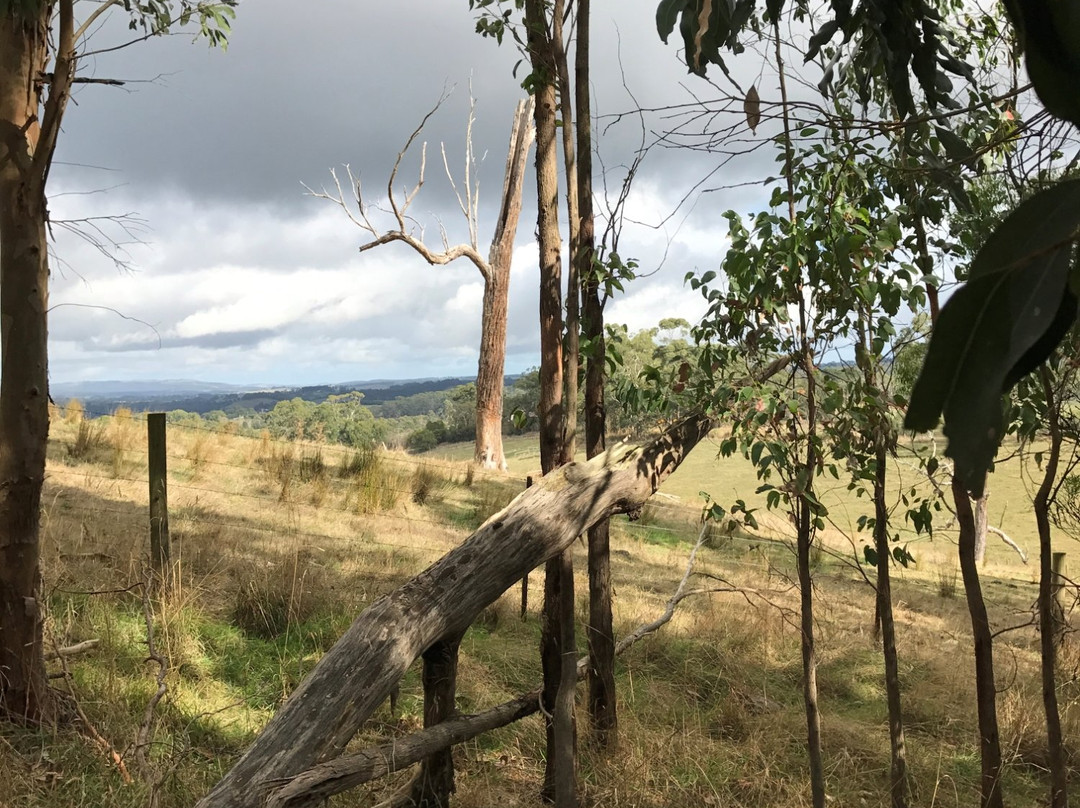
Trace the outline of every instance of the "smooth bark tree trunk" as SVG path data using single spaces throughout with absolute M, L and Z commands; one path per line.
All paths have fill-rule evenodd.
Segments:
M 563 417 L 561 443 L 561 463 L 573 462 L 576 451 L 580 350 L 580 292 L 578 279 L 579 219 L 577 178 L 571 85 L 563 32 L 566 0 L 554 0 L 551 16 L 551 48 L 558 82 L 570 259 L 567 266 L 563 386 Z M 575 708 L 576 685 L 576 642 L 573 547 L 567 547 L 558 559 L 558 596 L 550 601 L 545 598 L 545 608 L 553 611 L 552 620 L 545 624 L 558 630 L 558 684 L 552 721 L 554 747 L 549 750 L 549 760 L 553 762 L 555 808 L 577 808 L 577 738 Z
M 455 715 L 456 680 L 461 634 L 449 639 L 437 641 L 423 653 L 422 683 L 424 694 L 424 728 L 430 728 Z M 419 772 L 412 782 L 410 801 L 415 808 L 449 808 L 451 795 L 455 790 L 452 751 L 452 746 L 434 753 L 423 760 Z
M 528 156 L 533 140 L 533 102 L 531 98 L 517 105 L 508 149 L 500 211 L 489 252 L 488 271 L 483 275 L 485 279 L 482 313 L 481 339 L 476 387 L 476 421 L 475 462 L 484 469 L 507 470 L 502 440 L 503 397 L 509 284 L 514 242 L 521 210 L 522 191 Z
M 1068 804 L 1067 771 L 1060 716 L 1056 693 L 1056 626 L 1055 573 L 1053 567 L 1052 533 L 1049 515 L 1051 494 L 1057 477 L 1062 441 L 1056 398 L 1050 372 L 1045 365 L 1039 369 L 1047 410 L 1047 424 L 1050 435 L 1050 445 L 1042 482 L 1033 503 L 1040 543 L 1039 615 L 1042 695 L 1047 728 L 1050 787 L 1049 808 L 1065 808 Z
M 563 389 L 564 415 L 562 449 L 562 462 L 571 462 L 576 454 L 580 356 L 580 284 L 579 279 L 580 225 L 575 134 L 575 111 L 571 87 L 571 80 L 563 31 L 563 22 L 566 12 L 566 0 L 554 0 L 551 16 L 552 22 L 551 44 L 557 79 L 560 121 L 566 189 L 565 193 L 568 230 L 568 249 L 570 258 L 568 262 L 565 307 L 565 344 Z
M 538 79 L 535 91 L 536 155 L 540 289 L 539 303 L 541 352 L 539 406 L 541 470 L 547 476 L 564 458 L 566 414 L 563 407 L 564 393 L 561 240 L 558 217 L 557 93 L 555 83 L 558 69 L 545 3 L 541 0 L 526 0 L 525 5 L 528 49 L 533 73 Z M 542 610 L 540 651 L 544 681 L 541 699 L 545 718 L 547 752 L 541 798 L 552 802 L 559 791 L 559 777 L 573 777 L 573 771 L 558 770 L 559 761 L 567 755 L 558 751 L 560 744 L 572 746 L 573 739 L 559 736 L 555 725 L 565 726 L 567 722 L 554 720 L 560 681 L 562 640 L 559 636 L 563 562 L 556 557 L 547 562 L 545 572 L 545 594 Z
M 440 639 L 464 632 L 478 614 L 530 570 L 559 553 L 596 522 L 615 513 L 639 510 L 646 500 L 712 427 L 712 420 L 702 415 L 680 422 L 647 447 L 611 452 L 587 462 L 569 464 L 544 477 L 483 525 L 462 544 L 419 575 L 366 609 L 281 707 L 240 760 L 199 804 L 200 808 L 257 808 L 281 779 L 294 777 L 318 762 L 339 755 L 364 721 L 380 706 L 417 656 Z
M 886 480 L 887 454 L 885 443 L 879 438 L 875 459 L 876 467 L 874 486 L 875 520 L 874 536 L 877 559 L 876 599 L 884 664 L 890 744 L 890 794 L 892 808 L 907 808 L 909 796 L 909 784 L 907 771 L 906 748 L 901 705 L 901 695 L 893 609 L 891 595 L 890 558 Z
M 555 86 L 549 81 L 540 81 L 535 93 L 536 159 L 540 285 L 539 307 L 541 364 L 538 412 L 542 473 L 547 474 L 557 466 L 561 457 L 564 416 L 562 406 L 563 387 L 561 257 L 561 241 L 558 218 L 558 161 L 556 135 L 558 109 Z M 550 42 L 546 33 L 545 4 L 540 0 L 527 0 L 525 8 L 529 50 L 534 74 L 553 77 L 555 68 Z
M 36 158 L 39 145 L 40 73 L 46 68 L 47 33 L 53 7 L 43 3 L 40 11 L 21 13 L 10 8 L 0 13 L 0 599 L 0 713 L 15 720 L 47 724 L 55 719 L 55 703 L 49 690 L 43 656 L 43 604 L 40 567 L 40 510 L 48 431 L 47 316 L 48 305 L 47 212 L 44 188 L 46 168 Z
M 969 613 L 973 628 L 977 705 L 981 760 L 981 787 L 980 808 L 1002 808 L 1003 802 L 999 780 L 1001 775 L 1001 752 L 996 707 L 996 687 L 994 678 L 992 633 L 981 589 L 976 558 L 976 535 L 975 518 L 968 493 L 960 482 L 954 477 L 952 487 L 959 529 L 959 559 Z
M 797 567 L 800 594 L 801 644 L 803 668 L 803 690 L 807 732 L 807 744 L 810 773 L 812 805 L 816 808 L 825 808 L 826 797 L 817 685 L 813 601 L 813 587 L 810 557 L 815 531 L 811 502 L 818 461 L 815 442 L 817 438 L 816 383 L 814 360 L 808 327 L 807 306 L 802 290 L 803 280 L 799 277 L 798 316 L 799 342 L 796 359 L 805 377 L 806 403 L 806 459 L 800 471 L 805 489 L 796 492 L 794 517 L 797 531 L 796 546 Z M 788 215 L 793 227 L 796 220 L 793 156 L 790 112 L 778 19 L 773 18 L 775 52 L 782 103 L 785 153 L 785 176 L 788 193 Z M 793 423 L 793 432 L 797 433 L 798 425 Z
M 584 419 L 587 457 L 591 458 L 605 452 L 606 432 L 604 311 L 600 296 L 600 285 L 593 266 L 595 255 L 595 224 L 593 203 L 590 65 L 590 30 L 591 0 L 578 0 L 575 63 L 575 91 L 578 173 L 578 202 L 580 215 L 578 275 L 583 293 L 582 332 L 587 342 Z M 588 530 L 589 623 L 587 633 L 589 659 L 588 678 L 588 705 L 593 739 L 599 747 L 613 747 L 617 742 L 617 724 L 615 670 L 615 641 L 612 616 L 609 521 L 603 520 Z
M 825 782 L 821 740 L 821 732 L 816 675 L 816 660 L 813 603 L 813 588 L 810 554 L 813 536 L 809 503 L 803 498 L 798 507 L 800 512 L 797 541 L 797 563 L 800 594 L 801 645 L 803 669 L 803 692 L 807 731 L 807 745 L 811 782 L 811 795 L 814 808 L 825 808 Z

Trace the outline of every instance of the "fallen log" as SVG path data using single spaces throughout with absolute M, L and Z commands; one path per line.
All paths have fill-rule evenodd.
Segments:
M 308 808 L 322 804 L 331 797 L 358 786 L 409 767 L 432 755 L 484 733 L 509 724 L 538 712 L 540 707 L 541 689 L 537 688 L 513 699 L 476 714 L 454 716 L 406 737 L 328 761 L 281 783 L 279 790 L 272 792 L 266 802 L 266 808 Z M 707 535 L 707 522 L 702 528 L 687 563 L 685 572 L 676 590 L 657 619 L 640 626 L 616 645 L 615 654 L 620 655 L 640 639 L 656 631 L 672 619 L 676 607 L 686 596 L 707 590 L 688 591 L 686 587 L 692 573 L 695 558 Z M 584 655 L 576 663 L 577 680 L 584 678 L 588 669 L 589 657 Z
M 383 702 L 414 660 L 436 641 L 467 628 L 479 613 L 528 572 L 563 550 L 595 523 L 616 513 L 635 513 L 713 426 L 712 419 L 699 414 L 678 423 L 646 447 L 620 446 L 584 463 L 569 463 L 548 475 L 491 518 L 459 546 L 392 593 L 377 600 L 361 614 L 288 699 L 242 757 L 209 794 L 198 803 L 196 808 L 253 808 L 264 804 L 273 788 L 317 764 L 339 755 L 367 718 Z

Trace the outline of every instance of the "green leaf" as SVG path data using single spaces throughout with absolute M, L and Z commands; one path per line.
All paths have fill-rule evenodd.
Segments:
M 679 13 L 683 11 L 690 0 L 662 0 L 657 7 L 656 16 L 657 31 L 662 41 L 666 44 L 670 35 L 674 29 Z
M 937 126 L 935 130 L 944 149 L 950 160 L 967 165 L 974 159 L 975 153 L 965 141 L 953 132 L 945 127 Z
M 969 280 L 1015 268 L 1037 259 L 1040 255 L 1065 246 L 1074 240 L 1080 227 L 1080 180 L 1069 180 L 1045 189 L 1021 203 L 992 233 L 971 264 Z
M 993 233 L 973 262 L 968 283 L 954 294 L 942 310 L 931 339 L 924 366 L 913 389 L 904 427 L 918 431 L 932 430 L 943 412 L 949 445 L 946 455 L 954 459 L 957 476 L 974 496 L 982 495 L 985 477 L 1004 432 L 1000 398 L 1017 380 L 1043 362 L 1075 321 L 1077 302 L 1068 285 L 1073 243 L 1080 220 L 1080 181 L 1072 181 L 1044 190 L 1017 208 Z
M 1080 95 L 1076 91 L 1080 78 L 1080 19 L 1075 2 L 1064 2 L 1060 0 L 1005 0 L 1005 6 L 1017 30 L 1018 37 L 1026 54 L 1028 73 L 1040 99 L 1048 110 L 1057 117 L 1080 126 Z
M 876 550 L 869 545 L 864 545 L 863 551 L 864 557 L 868 565 L 875 566 L 876 568 L 878 561 L 878 556 Z

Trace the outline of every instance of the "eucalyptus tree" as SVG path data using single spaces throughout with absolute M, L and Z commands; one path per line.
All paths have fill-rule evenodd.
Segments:
M 130 15 L 130 26 L 152 36 L 189 23 L 197 26 L 212 44 L 224 46 L 236 1 L 156 0 L 108 0 L 92 6 L 85 18 L 77 18 L 74 0 L 4 0 L 0 5 L 0 329 L 0 657 L 0 712 L 18 719 L 49 722 L 57 716 L 48 686 L 42 654 L 42 626 L 44 614 L 39 563 L 40 508 L 48 430 L 48 376 L 47 323 L 49 277 L 47 183 L 73 84 L 80 80 L 78 70 L 87 35 L 107 12 Z
M 1043 359 L 1070 323 L 1075 311 L 1056 254 L 1076 229 L 1071 219 L 1046 241 L 1048 227 L 1035 228 L 1042 234 L 1016 242 L 1003 254 L 1004 240 L 997 243 L 998 255 L 972 267 L 972 275 L 993 276 L 953 296 L 961 301 L 935 328 L 936 355 L 932 344 L 923 375 L 915 387 L 906 425 L 922 431 L 933 427 L 944 408 L 950 455 L 954 460 L 953 494 L 960 530 L 960 556 L 975 641 L 975 662 L 982 758 L 982 805 L 1001 805 L 1000 750 L 994 701 L 992 639 L 974 559 L 976 531 L 970 496 L 982 497 L 986 471 L 1001 435 L 998 394 Z M 979 157 L 951 128 L 941 111 L 963 108 L 948 74 L 972 82 L 975 70 L 964 60 L 976 55 L 960 48 L 945 22 L 950 15 L 962 25 L 973 26 L 968 7 L 958 2 L 864 0 L 858 4 L 831 2 L 831 17 L 814 20 L 815 30 L 808 42 L 806 59 L 819 57 L 839 34 L 848 51 L 845 58 L 838 47 L 827 62 L 820 87 L 828 90 L 836 73 L 846 74 L 864 103 L 883 98 L 892 106 L 903 140 L 909 138 L 911 123 L 932 124 L 950 159 L 943 162 L 937 154 L 911 154 L 925 168 L 939 169 L 938 184 L 951 189 L 963 183 L 947 169 Z M 710 63 L 725 69 L 725 52 L 742 50 L 740 39 L 748 29 L 761 30 L 754 1 L 699 6 L 686 0 L 663 0 L 657 11 L 658 30 L 665 39 L 679 23 L 690 71 L 703 75 Z M 1010 11 L 1029 50 L 1029 67 L 1035 80 L 1058 81 L 1048 92 L 1061 115 L 1080 117 L 1077 105 L 1060 90 L 1072 79 L 1060 31 L 1069 30 L 1067 11 L 1058 5 L 1052 13 L 1047 3 L 1011 4 Z M 927 239 L 926 214 L 918 194 L 898 194 L 914 213 L 915 255 L 924 277 L 932 315 L 938 311 L 937 287 Z M 787 8 L 796 20 L 811 19 L 811 5 L 803 0 L 765 2 L 765 19 L 775 24 Z M 1016 272 L 1034 254 L 1043 268 L 1056 263 L 1056 271 Z M 993 110 L 987 94 L 973 91 L 968 99 Z M 915 87 L 919 88 L 929 114 L 919 119 Z M 1043 261 L 1043 248 L 1049 248 L 1056 260 Z

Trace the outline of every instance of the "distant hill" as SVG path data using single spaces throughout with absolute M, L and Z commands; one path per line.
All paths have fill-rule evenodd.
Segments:
M 136 381 L 103 381 L 53 384 L 50 391 L 54 400 L 62 405 L 74 397 L 83 403 L 89 413 L 96 415 L 107 413 L 121 406 L 137 411 L 152 410 L 164 411 L 181 410 L 203 414 L 218 410 L 234 416 L 249 411 L 262 412 L 269 411 L 280 401 L 298 398 L 314 402 L 324 401 L 328 396 L 354 391 L 363 392 L 365 404 L 374 406 L 421 393 L 440 392 L 475 380 L 471 378 L 449 377 L 400 380 L 381 379 L 296 387 L 263 387 L 210 383 L 188 380 Z M 518 376 L 508 375 L 505 380 L 510 383 Z

